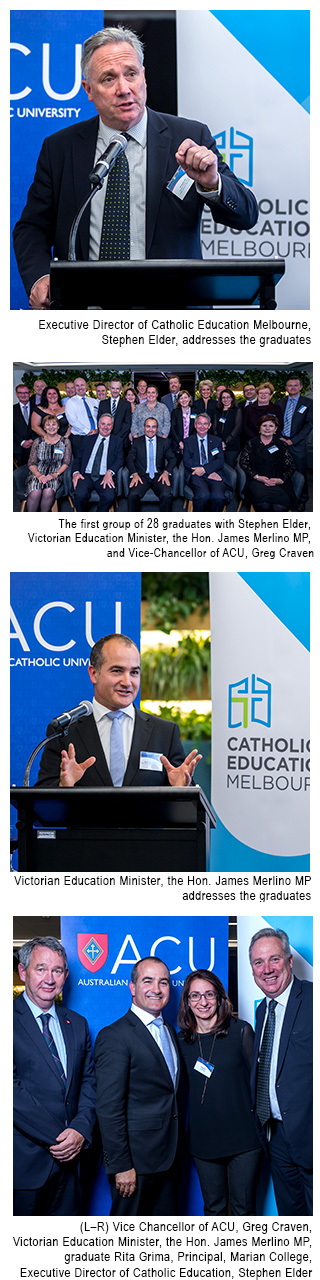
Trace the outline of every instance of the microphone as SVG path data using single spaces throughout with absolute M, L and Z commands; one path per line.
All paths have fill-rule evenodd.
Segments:
M 59 716 L 51 720 L 51 721 L 48 727 L 48 737 L 52 736 L 61 730 L 62 731 L 66 729 L 71 725 L 80 719 L 92 714 L 93 710 L 92 704 L 88 701 L 82 701 L 79 705 L 72 709 L 63 713 Z
M 114 164 L 119 154 L 127 148 L 128 139 L 122 134 L 112 136 L 106 149 L 89 174 L 89 181 L 95 187 L 102 187 L 105 178 Z

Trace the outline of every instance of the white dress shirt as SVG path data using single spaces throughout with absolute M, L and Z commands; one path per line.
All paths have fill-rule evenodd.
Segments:
M 43 1028 L 41 1020 L 41 1013 L 45 1012 L 50 1015 L 49 1030 L 56 1047 L 64 1072 L 67 1077 L 67 1054 L 66 1047 L 55 1003 L 53 1003 L 49 1010 L 43 1011 L 30 999 L 24 990 L 23 996 L 33 1015 L 38 1025 L 41 1034 L 43 1034 Z M 41 1069 L 39 1062 L 39 1072 Z
M 71 425 L 71 430 L 74 435 L 88 435 L 90 431 L 95 429 L 97 418 L 99 401 L 87 396 L 84 397 L 92 415 L 93 421 L 91 425 L 82 397 L 78 395 L 67 399 L 65 406 L 65 413 L 68 421 Z
M 99 433 L 97 438 L 95 441 L 85 469 L 85 474 L 91 474 L 93 467 L 95 456 L 103 440 L 103 447 L 100 462 L 100 475 L 105 476 L 107 469 L 107 465 L 108 453 L 110 437 L 104 437 Z
M 93 714 L 108 768 L 110 769 L 110 740 L 112 721 L 108 717 L 108 708 L 93 698 Z M 135 709 L 132 703 L 129 706 L 123 709 L 124 717 L 121 723 L 123 738 L 125 765 L 127 767 L 132 742 L 135 719 Z
M 154 1023 L 154 1018 L 161 1015 L 157 1015 L 147 1010 L 142 1009 L 133 1003 L 131 1007 L 131 1012 L 135 1014 L 143 1023 L 152 1036 L 161 1052 L 162 1050 L 159 1029 Z M 175 1078 L 175 1083 L 176 1081 L 178 1066 L 178 1060 L 176 1050 L 168 1026 L 165 1026 L 165 1030 L 169 1041 L 174 1064 Z
M 274 1119 L 282 1121 L 282 1117 L 278 1101 L 276 1090 L 277 1067 L 280 1041 L 283 1023 L 288 1001 L 292 987 L 293 981 L 293 977 L 291 982 L 280 995 L 276 997 L 266 997 L 267 1005 L 260 1042 L 260 1048 L 261 1048 L 265 1026 L 267 1021 L 269 1004 L 271 998 L 276 999 L 275 1018 L 275 1027 L 271 1059 L 269 1081 L 269 1093 L 271 1114 Z
M 146 252 L 146 207 L 147 113 L 145 109 L 142 120 L 125 131 L 130 135 L 125 153 L 128 162 L 130 183 L 130 259 L 145 260 Z M 90 212 L 89 259 L 99 259 L 101 234 L 107 183 L 107 178 L 91 202 Z M 104 124 L 100 118 L 94 164 L 96 164 L 114 136 L 120 132 Z

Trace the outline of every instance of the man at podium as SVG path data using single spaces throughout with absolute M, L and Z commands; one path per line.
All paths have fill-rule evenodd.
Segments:
M 112 634 L 97 641 L 91 652 L 88 670 L 94 689 L 92 713 L 87 713 L 70 727 L 66 735 L 52 739 L 45 748 L 41 760 L 37 786 L 42 787 L 105 787 L 170 785 L 174 787 L 188 786 L 192 780 L 195 768 L 201 757 L 194 749 L 185 759 L 178 726 L 139 710 L 133 704 L 139 690 L 140 678 L 140 656 L 135 644 L 123 634 Z
M 33 309 L 50 307 L 50 262 L 52 256 L 63 261 L 67 260 L 69 234 L 74 218 L 90 191 L 89 174 L 105 152 L 109 153 L 121 134 L 117 157 L 108 175 L 80 223 L 76 249 L 79 260 L 201 259 L 200 222 L 204 203 L 211 205 L 216 221 L 239 230 L 251 228 L 257 221 L 258 209 L 255 197 L 232 173 L 219 154 L 209 129 L 201 123 L 146 109 L 146 88 L 142 44 L 134 32 L 119 26 L 99 31 L 84 42 L 82 61 L 83 86 L 89 100 L 97 108 L 97 116 L 51 135 L 44 141 L 25 208 L 14 230 L 14 245 L 19 270 Z

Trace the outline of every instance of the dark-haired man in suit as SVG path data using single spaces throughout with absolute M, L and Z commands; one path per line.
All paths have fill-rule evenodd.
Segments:
M 56 787 L 90 786 L 94 787 L 171 785 L 187 787 L 192 779 L 195 767 L 201 757 L 194 749 L 185 757 L 177 725 L 138 710 L 133 704 L 139 690 L 140 678 L 140 654 L 132 640 L 121 634 L 111 634 L 96 642 L 91 652 L 88 672 L 95 691 L 91 714 L 70 727 L 65 738 L 54 739 L 45 747 L 40 765 L 38 785 Z
M 303 385 L 301 379 L 293 375 L 287 380 L 286 387 L 287 396 L 280 401 L 284 413 L 284 417 L 281 437 L 289 448 L 297 470 L 304 476 L 304 484 L 301 496 L 301 506 L 304 507 L 308 499 L 308 477 L 307 473 L 308 461 L 308 438 L 313 428 L 313 403 L 312 399 L 302 394 Z
M 98 423 L 102 415 L 111 414 L 113 422 L 114 435 L 120 435 L 124 445 L 128 444 L 132 421 L 132 415 L 130 405 L 126 399 L 121 397 L 121 393 L 122 385 L 120 380 L 116 378 L 112 378 L 110 382 L 110 394 L 100 400 L 97 419 Z
M 131 1009 L 119 1020 L 99 1032 L 94 1049 L 97 1080 L 97 1112 L 104 1151 L 104 1158 L 112 1195 L 112 1211 L 120 1214 L 129 1210 L 131 1214 L 146 1213 L 162 1215 L 177 1212 L 179 1122 L 177 1095 L 180 1072 L 178 1041 L 174 1029 L 163 1021 L 162 1011 L 170 998 L 170 977 L 168 968 L 158 957 L 147 957 L 134 964 L 129 985 L 132 996 Z
M 105 511 L 109 510 L 115 500 L 117 475 L 123 464 L 123 448 L 120 436 L 114 438 L 112 415 L 105 413 L 98 422 L 98 431 L 82 438 L 82 446 L 73 466 L 73 476 L 74 504 L 77 511 L 87 511 L 91 493 L 95 491 L 98 496 L 98 510 Z
M 130 475 L 130 482 L 128 502 L 129 511 L 139 510 L 141 500 L 150 487 L 159 500 L 160 510 L 167 511 L 171 509 L 172 499 L 171 476 L 176 463 L 176 458 L 169 441 L 158 434 L 158 424 L 157 419 L 150 416 L 145 419 L 143 436 L 133 439 L 127 462 Z
M 28 462 L 30 450 L 34 438 L 31 428 L 30 392 L 24 384 L 18 384 L 16 388 L 16 392 L 18 403 L 13 405 L 13 452 L 18 466 L 22 466 Z
M 66 1215 L 79 1213 L 82 1206 L 79 1172 L 79 1155 L 84 1146 L 90 1144 L 95 1116 L 95 1092 L 94 1071 L 88 1029 L 85 1018 L 63 1006 L 55 1005 L 55 1000 L 61 993 L 68 974 L 67 955 L 60 942 L 52 937 L 37 937 L 21 946 L 18 970 L 26 989 L 14 1002 L 14 1213 L 18 1215 Z
M 78 259 L 197 259 L 201 257 L 200 224 L 204 205 L 209 203 L 217 222 L 242 230 L 254 225 L 259 214 L 255 198 L 232 173 L 219 154 L 209 129 L 203 124 L 146 109 L 146 88 L 142 45 L 133 31 L 118 27 L 97 32 L 84 43 L 82 63 L 83 86 L 90 102 L 94 103 L 99 115 L 45 139 L 38 161 L 35 178 L 30 189 L 26 206 L 14 231 L 14 245 L 19 269 L 32 308 L 39 309 L 50 306 L 50 279 L 49 272 L 53 244 L 53 257 L 67 260 L 70 227 L 80 206 L 89 194 L 89 173 L 117 133 L 124 132 L 127 145 L 104 184 L 81 219 L 77 240 Z M 178 187 L 177 170 L 182 170 Z M 116 217 L 121 207 L 122 219 Z
M 312 1103 L 313 1081 L 312 1058 L 313 998 L 313 983 L 296 978 L 292 973 L 293 959 L 288 936 L 284 930 L 265 927 L 256 933 L 251 940 L 249 954 L 254 980 L 266 998 L 258 1006 L 251 1078 L 252 1098 L 259 1136 L 269 1158 L 279 1214 L 312 1214 Z

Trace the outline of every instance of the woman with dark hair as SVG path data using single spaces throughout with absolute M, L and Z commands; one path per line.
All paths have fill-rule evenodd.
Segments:
M 291 481 L 292 476 L 295 470 L 295 465 L 288 447 L 283 440 L 278 438 L 279 428 L 278 418 L 273 414 L 268 413 L 262 418 L 259 425 L 259 438 L 247 442 L 240 456 L 240 465 L 246 475 L 246 484 L 244 494 L 247 501 L 254 506 L 255 511 L 284 511 L 295 505 L 295 496 Z
M 204 1201 L 204 1215 L 214 1215 L 227 1212 L 238 1215 L 255 1213 L 255 1197 L 262 1153 L 254 1123 L 250 1095 L 250 1074 L 253 1050 L 254 1032 L 249 1023 L 235 1018 L 230 1000 L 219 978 L 208 970 L 200 969 L 189 974 L 184 983 L 177 1020 L 180 1028 L 179 1044 L 188 1075 L 190 1095 L 189 1120 L 189 1148 L 197 1169 Z
M 43 427 L 42 436 L 33 441 L 30 452 L 28 464 L 30 474 L 26 486 L 26 508 L 27 512 L 46 511 L 51 510 L 55 500 L 55 495 L 60 484 L 60 478 L 66 470 L 71 460 L 71 447 L 70 442 L 67 438 L 61 439 L 58 420 L 55 416 L 48 414 L 43 418 Z
M 220 437 L 225 456 L 225 462 L 233 468 L 240 448 L 240 437 L 242 421 L 242 412 L 241 408 L 237 403 L 233 392 L 226 389 L 222 391 L 218 401 L 218 410 L 216 422 L 216 434 Z
M 124 398 L 130 403 L 132 414 L 134 409 L 139 402 L 139 397 L 137 392 L 131 383 L 124 390 Z
M 48 413 L 55 416 L 58 420 L 60 436 L 70 435 L 71 427 L 65 415 L 60 393 L 56 387 L 48 386 L 42 391 L 40 402 L 34 410 L 31 416 L 31 429 L 37 436 L 44 437 L 43 424 L 43 419 Z
M 181 462 L 185 441 L 194 431 L 194 421 L 195 415 L 192 409 L 192 397 L 189 392 L 185 390 L 181 390 L 177 396 L 175 408 L 171 411 L 171 420 L 170 437 L 175 454 L 177 458 L 177 463 Z

